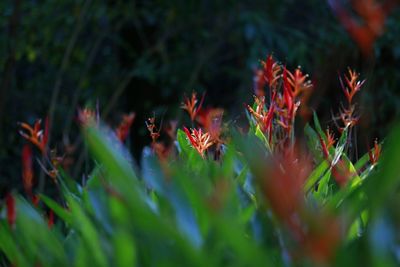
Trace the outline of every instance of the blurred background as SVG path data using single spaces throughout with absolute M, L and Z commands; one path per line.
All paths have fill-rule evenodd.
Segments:
M 206 92 L 204 106 L 225 108 L 225 120 L 237 121 L 244 116 L 243 103 L 252 103 L 254 73 L 268 54 L 273 53 L 274 57 L 292 69 L 301 64 L 303 72 L 309 73 L 315 86 L 308 105 L 317 111 L 323 125 L 330 124 L 343 98 L 337 75 L 347 71 L 347 67 L 356 68 L 367 81 L 357 100 L 362 120 L 359 127 L 360 141 L 362 145 L 376 137 L 383 138 L 400 110 L 399 73 L 400 45 L 400 11 L 396 7 L 396 1 L 365 0 L 361 1 L 339 0 L 255 0 L 251 1 L 173 0 L 164 1 L 102 0 L 2 0 L 0 4 L 0 69 L 0 191 L 21 187 L 21 150 L 24 140 L 18 134 L 18 122 L 34 123 L 36 119 L 52 114 L 51 147 L 58 148 L 62 155 L 68 146 L 75 158 L 79 158 L 79 152 L 74 152 L 74 144 L 79 146 L 79 128 L 76 118 L 78 108 L 98 106 L 103 119 L 111 125 L 117 125 L 123 114 L 134 111 L 136 116 L 128 143 L 135 158 L 139 160 L 142 147 L 151 142 L 144 121 L 155 114 L 158 122 L 173 119 L 188 121 L 180 107 L 184 94 L 189 95 L 193 91 Z M 84 167 L 75 160 L 70 163 L 80 169 Z

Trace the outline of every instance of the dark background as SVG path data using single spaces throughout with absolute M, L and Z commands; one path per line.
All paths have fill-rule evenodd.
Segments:
M 76 122 L 76 112 L 79 107 L 95 107 L 98 101 L 102 118 L 111 125 L 116 125 L 124 113 L 135 111 L 136 117 L 128 144 L 138 160 L 142 147 L 150 142 L 144 121 L 155 113 L 158 120 L 178 119 L 187 123 L 187 117 L 179 107 L 184 94 L 189 94 L 194 90 L 206 93 L 205 106 L 224 107 L 226 119 L 236 120 L 244 115 L 243 103 L 252 102 L 253 70 L 260 66 L 259 61 L 271 53 L 290 68 L 300 65 L 305 72 L 309 73 L 316 86 L 310 104 L 318 113 L 324 126 L 331 122 L 331 111 L 336 112 L 339 104 L 343 99 L 337 76 L 349 67 L 357 69 L 367 81 L 357 100 L 363 120 L 359 128 L 362 143 L 374 137 L 384 138 L 392 121 L 399 113 L 400 12 L 395 8 L 386 19 L 384 33 L 375 41 L 372 53 L 367 56 L 362 53 L 324 0 L 315 0 L 193 1 L 189 0 L 150 1 L 48 0 L 0 0 L 0 69 L 0 191 L 20 186 L 21 174 L 21 149 L 24 141 L 18 134 L 18 121 L 33 123 L 36 118 L 44 118 L 52 111 L 54 122 L 51 133 L 51 147 L 57 147 L 62 154 L 66 144 L 79 144 L 79 128 Z M 82 165 L 75 161 L 71 174 L 81 173 Z M 351 4 L 341 0 L 351 12 Z M 79 147 L 74 156 L 79 159 Z

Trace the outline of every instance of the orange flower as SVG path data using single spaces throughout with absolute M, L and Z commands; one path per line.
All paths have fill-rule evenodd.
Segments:
M 191 129 L 191 133 L 185 126 L 184 130 L 189 140 L 192 145 L 200 155 L 204 158 L 204 154 L 207 149 L 214 144 L 209 133 L 203 133 L 201 129 L 197 130 L 195 129 Z
M 201 109 L 204 99 L 205 94 L 203 94 L 202 99 L 201 99 L 199 104 L 197 106 L 198 101 L 197 99 L 197 95 L 194 91 L 190 99 L 189 98 L 185 96 L 184 98 L 184 102 L 182 103 L 181 108 L 187 111 L 190 117 L 191 121 L 194 121 L 198 113 Z
M 133 122 L 135 117 L 135 113 L 133 113 L 131 112 L 130 114 L 124 115 L 122 121 L 118 127 L 115 131 L 117 138 L 122 142 L 124 142 L 128 136 L 130 128 Z
M 19 123 L 20 127 L 22 128 L 19 132 L 20 135 L 27 140 L 36 146 L 42 153 L 43 154 L 45 154 L 48 140 L 48 134 L 49 136 L 48 129 L 49 129 L 48 124 L 48 118 L 46 118 L 45 123 L 45 127 L 44 132 L 41 128 L 41 120 L 36 120 L 36 121 L 33 127 L 32 127 L 26 123 Z

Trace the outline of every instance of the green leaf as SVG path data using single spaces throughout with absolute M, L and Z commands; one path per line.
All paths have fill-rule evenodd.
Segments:
M 107 260 L 104 252 L 102 247 L 102 243 L 97 229 L 85 212 L 81 207 L 80 203 L 79 203 L 71 197 L 67 197 L 67 199 L 71 212 L 73 220 L 72 223 L 79 232 L 84 242 L 84 246 L 88 249 L 89 257 L 93 259 L 93 263 L 97 266 L 107 266 Z
M 137 266 L 136 261 L 136 246 L 132 236 L 129 232 L 119 229 L 113 234 L 114 254 L 114 260 L 115 266 L 123 267 L 128 266 L 133 266 L 131 267 Z
M 180 129 L 178 129 L 177 132 L 177 136 L 178 148 L 179 152 L 188 157 L 189 155 L 193 149 L 188 140 L 187 137 L 186 133 Z
M 330 168 L 330 164 L 326 161 L 324 160 L 315 168 L 306 181 L 304 188 L 305 192 L 310 192 L 312 189 L 318 182 L 328 170 Z
M 271 149 L 268 141 L 264 134 L 261 130 L 259 126 L 257 125 L 256 129 L 255 134 L 263 143 L 266 147 L 269 152 L 271 152 Z
M 323 139 L 324 140 L 326 141 L 326 137 L 327 138 L 324 131 L 323 131 L 321 126 L 317 115 L 315 111 L 313 113 L 313 118 L 314 126 L 317 132 Z
M 304 129 L 305 134 L 307 138 L 307 144 L 309 149 L 316 160 L 318 162 L 320 162 L 323 158 L 323 156 L 321 152 L 321 146 L 318 135 L 314 129 L 307 123 Z
M 332 166 L 336 165 L 342 155 L 344 150 L 347 143 L 348 126 L 343 131 L 336 146 L 334 151 L 334 155 L 332 161 Z
M 41 193 L 40 198 L 60 219 L 62 219 L 65 223 L 70 224 L 71 224 L 72 220 L 72 216 L 70 212 L 66 211 L 66 209 L 65 209 L 56 202 L 50 198 L 42 194 Z

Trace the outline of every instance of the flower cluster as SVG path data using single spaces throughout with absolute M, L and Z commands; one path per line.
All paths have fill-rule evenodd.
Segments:
M 309 79 L 308 75 L 303 73 L 300 67 L 296 68 L 293 73 L 273 59 L 272 55 L 269 55 L 266 60 L 262 62 L 263 68 L 257 72 L 255 87 L 255 103 L 253 107 L 247 105 L 247 109 L 254 119 L 255 123 L 259 126 L 262 131 L 267 134 L 270 144 L 274 138 L 277 144 L 279 139 L 284 142 L 291 138 L 292 132 L 297 111 L 300 105 L 302 96 L 307 92 L 311 91 L 313 85 Z M 270 103 L 266 106 L 265 95 L 265 88 L 267 84 L 270 94 Z M 286 134 L 282 135 L 277 127 L 281 128 Z
M 209 133 L 206 133 L 202 132 L 201 127 L 199 130 L 195 129 L 190 129 L 190 131 L 185 126 L 184 129 L 188 139 L 192 145 L 200 155 L 204 158 L 205 152 L 209 147 L 213 145 L 213 142 Z

